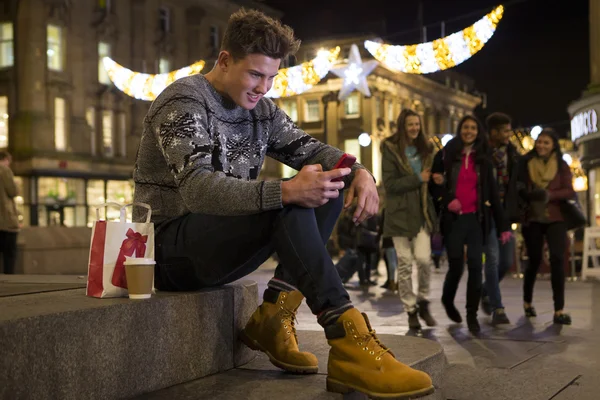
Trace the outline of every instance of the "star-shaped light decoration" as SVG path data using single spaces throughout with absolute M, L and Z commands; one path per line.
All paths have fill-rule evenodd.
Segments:
M 358 90 L 366 96 L 371 96 L 367 81 L 367 77 L 377 65 L 379 61 L 373 60 L 363 62 L 360 55 L 358 47 L 356 44 L 352 44 L 349 55 L 348 64 L 344 66 L 333 67 L 331 70 L 334 74 L 343 79 L 343 84 L 338 96 L 339 100 L 345 100 L 354 90 Z

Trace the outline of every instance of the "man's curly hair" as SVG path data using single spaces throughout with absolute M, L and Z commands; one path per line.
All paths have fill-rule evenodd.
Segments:
M 234 60 L 240 60 L 251 54 L 261 54 L 274 59 L 285 59 L 289 55 L 293 55 L 297 52 L 301 42 L 294 37 L 294 33 L 292 28 L 256 10 L 247 10 L 242 8 L 230 16 L 227 27 L 224 34 L 221 49 L 230 53 Z

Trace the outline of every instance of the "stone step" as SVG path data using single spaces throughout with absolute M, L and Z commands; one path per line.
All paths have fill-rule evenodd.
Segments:
M 255 353 L 244 346 L 237 340 L 237 335 L 257 306 L 258 294 L 256 282 L 240 281 L 220 288 L 190 293 L 160 293 L 147 300 L 86 298 L 84 289 L 79 289 L 0 297 L 0 399 L 62 399 L 113 399 L 130 398 L 228 370 L 246 364 L 255 357 Z
M 298 331 L 298 339 L 302 349 L 314 353 L 319 361 L 319 373 L 314 375 L 295 375 L 284 372 L 270 364 L 267 357 L 261 353 L 253 361 L 232 370 L 136 397 L 135 400 L 168 400 L 172 399 L 191 400 L 209 399 L 214 400 L 246 399 L 251 400 L 278 399 L 300 400 L 311 399 L 331 399 L 362 400 L 368 398 L 364 394 L 356 393 L 344 395 L 326 392 L 327 360 L 329 348 L 323 333 L 315 331 Z M 417 369 L 427 372 L 432 378 L 436 391 L 432 394 L 419 398 L 425 400 L 442 400 L 446 398 L 443 392 L 443 383 L 447 362 L 442 346 L 438 342 L 417 337 L 392 335 L 378 335 L 384 344 L 390 348 L 399 360 Z

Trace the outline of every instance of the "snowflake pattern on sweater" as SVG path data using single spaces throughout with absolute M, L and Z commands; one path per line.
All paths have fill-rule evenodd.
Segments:
M 309 164 L 321 164 L 325 170 L 331 169 L 342 155 L 342 151 L 322 143 L 299 129 L 291 119 L 268 98 L 262 98 L 253 110 L 245 110 L 222 97 L 202 75 L 198 74 L 177 80 L 161 93 L 152 105 L 144 121 L 144 128 L 134 170 L 135 193 L 134 201 L 149 204 L 153 210 L 153 222 L 160 223 L 190 213 L 198 213 L 216 215 L 244 215 L 282 208 L 281 195 L 281 181 L 257 181 L 266 155 L 298 170 Z M 136 221 L 143 218 L 143 209 L 133 213 Z M 352 178 L 352 174 L 346 178 L 347 186 Z M 363 167 L 357 163 L 352 170 Z

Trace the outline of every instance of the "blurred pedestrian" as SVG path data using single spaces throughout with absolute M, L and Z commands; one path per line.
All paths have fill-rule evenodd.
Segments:
M 19 225 L 18 214 L 15 202 L 15 198 L 17 195 L 17 187 L 15 182 L 13 173 L 10 167 L 12 159 L 11 155 L 5 151 L 0 151 L 0 251 L 3 256 L 3 269 L 5 274 L 14 274 L 17 255 L 17 237 L 19 230 Z
M 481 331 L 477 316 L 481 294 L 483 247 L 491 228 L 492 213 L 503 243 L 507 242 L 511 235 L 498 194 L 493 174 L 493 166 L 489 158 L 488 139 L 479 120 L 468 114 L 459 121 L 456 137 L 448 142 L 442 151 L 442 160 L 443 170 L 433 170 L 435 183 L 441 182 L 444 189 L 441 216 L 441 225 L 448 257 L 449 266 L 444 283 L 442 301 L 449 319 L 458 323 L 462 322 L 462 318 L 454 303 L 457 289 L 463 273 L 465 260 L 464 253 L 466 244 L 467 252 L 468 277 L 467 290 L 467 323 L 470 333 L 477 334 Z
M 563 159 L 557 135 L 552 128 L 544 128 L 536 140 L 534 149 L 524 156 L 519 169 L 519 195 L 526 201 L 525 218 L 522 229 L 529 260 L 528 265 L 524 272 L 523 292 L 524 310 L 526 318 L 538 316 L 532 304 L 533 291 L 542 256 L 544 245 L 544 238 L 547 242 L 550 258 L 551 279 L 555 312 L 553 318 L 554 323 L 571 325 L 571 317 L 564 312 L 565 282 L 564 268 L 567 231 L 564 217 L 561 211 L 561 202 L 575 198 L 575 194 L 572 184 L 572 175 L 569 167 Z
M 429 312 L 429 296 L 432 264 L 430 235 L 434 226 L 435 216 L 433 201 L 428 189 L 433 158 L 433 149 L 423 130 L 420 115 L 409 109 L 405 109 L 399 114 L 396 133 L 382 143 L 382 175 L 385 192 L 386 213 L 384 229 L 384 235 L 392 237 L 398 260 L 398 292 L 409 320 L 410 329 L 421 329 L 418 315 L 422 318 L 428 326 L 434 326 L 436 322 Z M 418 271 L 418 293 L 414 294 L 412 283 L 412 269 L 413 259 L 416 259 Z

